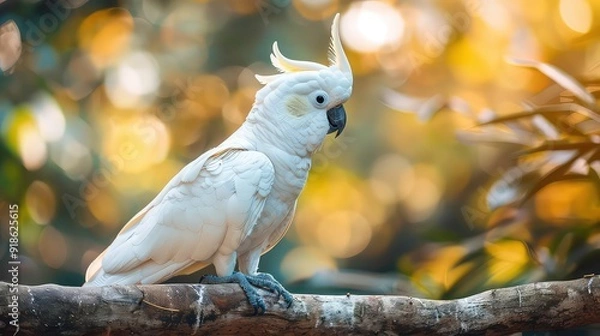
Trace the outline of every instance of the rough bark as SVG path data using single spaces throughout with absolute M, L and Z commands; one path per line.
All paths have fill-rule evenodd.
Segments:
M 556 330 L 600 322 L 600 277 L 594 276 L 571 281 L 534 283 L 508 288 L 491 290 L 462 299 L 443 301 L 400 296 L 355 296 L 295 295 L 295 303 L 287 310 L 272 294 L 264 292 L 267 303 L 267 313 L 261 316 L 252 316 L 253 310 L 246 302 L 243 294 L 236 285 L 214 285 L 182 284 L 85 288 L 51 285 L 18 287 L 19 335 L 147 335 L 151 334 L 172 335 L 208 334 L 231 335 L 333 335 L 406 334 L 423 335 L 478 335 L 503 335 L 525 330 Z M 15 329 L 10 323 L 11 286 L 0 282 L 0 332 L 4 335 L 12 335 Z

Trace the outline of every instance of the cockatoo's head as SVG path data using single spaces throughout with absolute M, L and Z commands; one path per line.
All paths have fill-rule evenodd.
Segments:
M 349 63 L 341 44 L 339 32 L 339 13 L 334 19 L 331 31 L 330 60 L 330 66 L 308 61 L 291 60 L 282 55 L 276 41 L 273 45 L 273 51 L 271 55 L 272 64 L 282 72 L 278 74 L 266 76 L 257 75 L 257 80 L 266 85 L 257 94 L 253 110 L 249 116 L 249 120 L 256 118 L 267 121 L 279 131 L 276 132 L 294 140 L 310 152 L 319 147 L 327 134 L 336 132 L 336 137 L 342 132 L 346 124 L 346 113 L 342 104 L 348 100 L 352 92 L 353 77 Z

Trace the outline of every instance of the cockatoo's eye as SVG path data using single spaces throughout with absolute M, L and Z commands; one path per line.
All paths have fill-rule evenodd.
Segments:
M 310 99 L 313 105 L 318 108 L 320 109 L 324 108 L 328 105 L 329 101 L 329 97 L 326 92 L 320 90 L 315 92 L 314 92 L 310 95 Z

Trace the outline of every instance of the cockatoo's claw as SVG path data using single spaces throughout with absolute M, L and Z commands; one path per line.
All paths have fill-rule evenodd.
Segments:
M 259 273 L 256 275 L 247 275 L 240 272 L 234 272 L 231 276 L 225 276 L 205 275 L 200 279 L 200 283 L 209 284 L 238 283 L 244 292 L 250 304 L 254 309 L 254 315 L 262 315 L 266 310 L 264 300 L 254 287 L 259 287 L 278 295 L 278 298 L 282 296 L 287 305 L 287 308 L 291 307 L 293 300 L 293 296 L 271 275 L 267 273 Z
M 265 313 L 266 309 L 264 300 L 250 282 L 244 274 L 239 272 L 235 272 L 229 276 L 225 276 L 205 275 L 200 279 L 200 283 L 205 284 L 215 284 L 234 283 L 238 283 L 241 288 L 244 292 L 250 305 L 254 308 L 254 315 L 261 315 Z
M 282 295 L 287 305 L 286 308 L 288 308 L 292 305 L 293 301 L 293 297 L 273 276 L 267 273 L 259 273 L 253 276 L 249 275 L 245 275 L 247 279 L 253 286 L 262 288 L 267 290 L 278 295 L 278 300 Z

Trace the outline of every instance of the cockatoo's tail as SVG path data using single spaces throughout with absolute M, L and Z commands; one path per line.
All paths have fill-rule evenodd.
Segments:
M 329 67 L 313 62 L 287 59 L 279 50 L 277 43 L 273 44 L 272 63 L 282 73 L 256 77 L 265 86 L 257 92 L 255 102 L 246 120 L 237 131 L 217 147 L 209 150 L 182 169 L 151 202 L 128 222 L 108 248 L 87 268 L 85 286 L 97 286 L 113 284 L 145 284 L 161 282 L 179 274 L 189 274 L 214 263 L 217 275 L 203 278 L 204 283 L 238 282 L 255 309 L 265 311 L 264 302 L 252 286 L 263 287 L 281 295 L 290 305 L 293 297 L 270 275 L 257 272 L 260 256 L 269 250 L 282 238 L 293 219 L 297 199 L 305 184 L 311 164 L 312 153 L 320 147 L 326 135 L 335 132 L 337 137 L 346 126 L 346 114 L 342 105 L 350 97 L 352 90 L 352 72 L 339 38 L 339 14 L 333 20 Z M 239 272 L 234 272 L 237 260 Z

